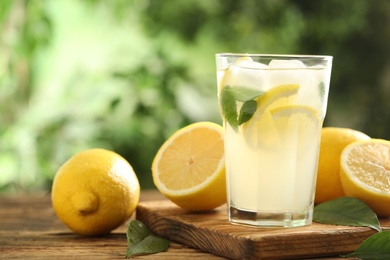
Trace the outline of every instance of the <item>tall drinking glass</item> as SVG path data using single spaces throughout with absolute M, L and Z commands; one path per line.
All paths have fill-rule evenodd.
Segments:
M 225 154 L 227 181 L 229 221 L 234 224 L 242 224 L 258 226 L 270 226 L 293 227 L 310 225 L 312 220 L 320 138 L 322 126 L 326 112 L 332 62 L 332 56 L 238 54 L 223 53 L 216 54 L 218 89 L 218 100 L 225 131 Z

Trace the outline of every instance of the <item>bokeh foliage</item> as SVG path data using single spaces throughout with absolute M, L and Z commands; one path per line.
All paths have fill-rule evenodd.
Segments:
M 150 167 L 154 156 L 161 144 L 177 129 L 192 122 L 206 120 L 220 123 L 217 105 L 214 54 L 218 52 L 237 52 L 319 54 L 334 55 L 334 61 L 326 125 L 358 129 L 373 137 L 390 139 L 390 50 L 390 2 L 385 0 L 321 0 L 317 1 L 307 0 L 184 0 L 83 0 L 2 0 L 0 7 L 0 191 L 21 191 L 37 189 L 49 190 L 52 179 L 58 167 L 76 152 L 93 147 L 103 147 L 120 153 L 132 164 L 144 188 L 152 188 Z

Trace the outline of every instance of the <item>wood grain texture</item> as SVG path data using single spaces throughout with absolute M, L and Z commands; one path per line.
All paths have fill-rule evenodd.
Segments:
M 0 259 L 94 259 L 125 259 L 127 247 L 126 236 L 127 223 L 121 226 L 108 235 L 104 236 L 88 237 L 78 236 L 72 232 L 58 220 L 51 206 L 50 194 L 23 194 L 25 195 L 0 196 Z M 135 257 L 131 259 L 159 259 L 166 260 L 171 259 L 180 260 L 197 259 L 218 260 L 223 258 L 202 251 L 188 246 L 176 243 L 171 243 L 170 247 L 167 251 L 156 254 Z M 165 199 L 160 193 L 155 191 L 145 191 L 141 192 L 141 201 L 153 199 Z
M 354 251 L 364 240 L 375 233 L 373 229 L 362 227 L 337 226 L 314 223 L 308 227 L 292 228 L 261 228 L 233 225 L 228 222 L 226 208 L 222 207 L 207 213 L 190 213 L 165 200 L 166 201 L 150 201 L 140 203 L 137 209 L 137 218 L 151 228 L 154 232 L 171 240 L 224 257 L 236 259 L 277 259 L 308 258 L 330 256 L 336 256 Z M 381 224 L 384 229 L 390 229 L 390 219 L 382 219 Z

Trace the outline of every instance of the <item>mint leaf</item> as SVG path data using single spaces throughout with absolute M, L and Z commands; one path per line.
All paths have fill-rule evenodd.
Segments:
M 231 87 L 232 86 L 227 86 L 224 88 L 229 87 L 229 89 L 228 89 L 231 93 L 236 101 L 244 102 L 247 101 L 252 100 L 258 97 L 263 94 L 264 94 L 264 91 L 263 90 L 255 89 L 241 86 L 237 86 Z
M 238 120 L 238 125 L 240 125 L 246 122 L 251 119 L 257 108 L 257 102 L 254 100 L 251 100 L 244 102 L 240 110 L 240 112 Z
M 325 89 L 326 91 L 325 87 L 325 83 L 323 82 L 321 82 L 318 86 L 319 90 L 319 94 L 320 94 L 321 101 L 324 101 L 325 97 Z
M 376 214 L 363 202 L 358 199 L 350 197 L 342 197 L 333 200 L 322 203 L 318 205 L 314 208 L 313 221 L 321 223 L 338 225 L 355 226 L 365 226 L 381 232 L 380 224 Z
M 245 87 L 237 86 L 233 87 L 229 86 L 226 86 L 222 88 L 220 95 L 220 100 L 222 115 L 234 130 L 237 130 L 238 125 L 250 120 L 257 108 L 257 101 L 253 100 L 265 93 L 264 91 Z M 244 102 L 240 110 L 240 114 L 238 114 L 237 107 L 237 102 Z
M 237 111 L 236 99 L 235 98 L 231 87 L 229 86 L 225 86 L 222 90 L 220 94 L 220 101 L 221 105 L 222 115 L 227 122 L 229 123 L 232 128 L 236 130 L 238 126 Z
M 346 255 L 342 255 L 342 257 L 357 257 L 363 260 L 367 259 L 372 260 L 377 260 L 390 259 L 390 231 L 384 231 L 375 234 L 366 239 L 353 253 Z
M 127 231 L 127 238 L 128 246 L 127 251 L 126 258 L 137 255 L 141 255 L 150 254 L 161 252 L 167 250 L 170 244 L 169 240 L 163 238 L 152 233 L 150 229 L 140 221 L 134 220 L 129 223 Z

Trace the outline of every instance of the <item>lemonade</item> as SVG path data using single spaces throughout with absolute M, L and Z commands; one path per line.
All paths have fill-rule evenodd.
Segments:
M 311 224 L 321 129 L 326 110 L 332 58 L 327 56 L 290 56 L 217 54 L 218 97 L 225 130 L 225 157 L 227 180 L 229 219 L 232 223 L 265 226 L 280 226 L 291 227 Z

